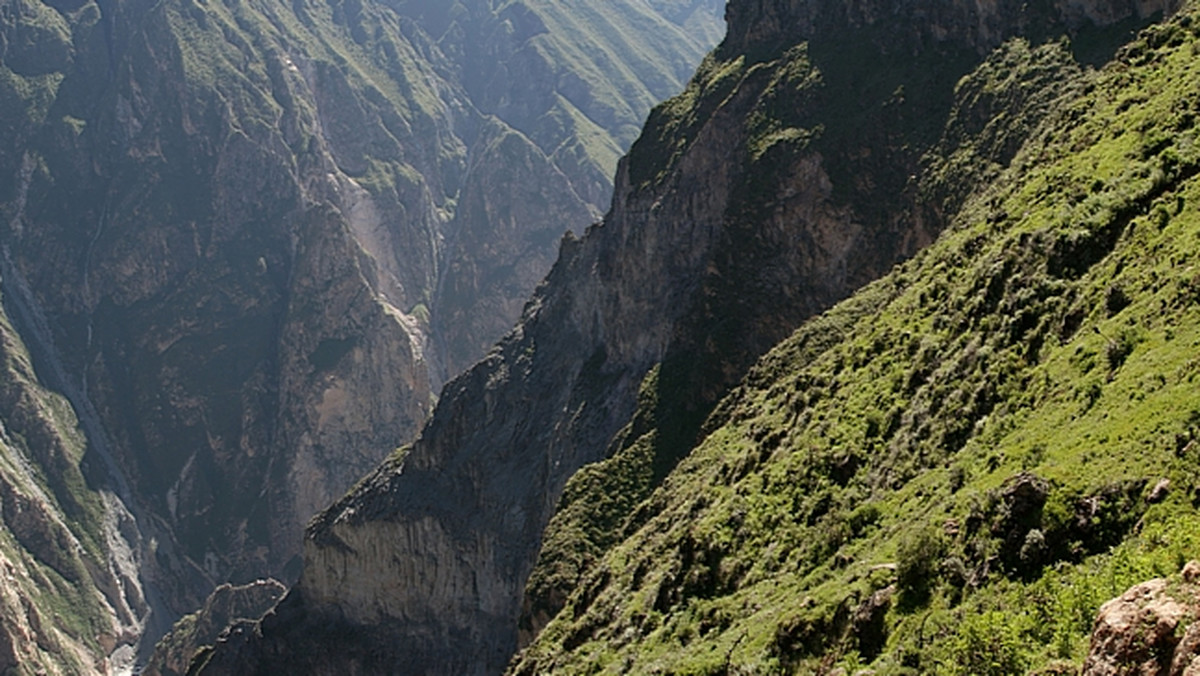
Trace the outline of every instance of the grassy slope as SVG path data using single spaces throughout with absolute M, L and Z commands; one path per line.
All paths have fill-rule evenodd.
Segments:
M 708 436 L 625 525 L 625 537 L 577 587 L 566 608 L 524 656 L 518 671 L 701 673 L 810 671 L 869 663 L 881 673 L 1018 673 L 1060 660 L 1079 663 L 1097 605 L 1142 578 L 1173 571 L 1200 543 L 1195 507 L 1200 453 L 1200 397 L 1193 383 L 1200 369 L 1200 275 L 1193 263 L 1200 240 L 1200 155 L 1194 125 L 1200 106 L 1195 8 L 1149 30 L 1100 73 L 1079 74 L 1008 170 L 984 177 L 949 230 L 924 253 L 804 328 L 770 354 L 713 415 Z M 875 591 L 896 592 L 875 621 L 853 618 Z M 971 162 L 954 156 L 929 168 L 934 182 Z M 1172 481 L 1166 500 L 1150 506 L 1146 498 L 1161 477 Z M 1020 486 L 1034 486 L 1035 498 L 1020 500 Z M 996 75 L 983 74 L 984 88 L 1000 86 Z
M 574 88 L 572 92 L 579 100 L 571 102 L 578 108 L 587 109 L 595 122 L 608 129 L 619 147 L 627 147 L 637 137 L 645 111 L 662 99 L 677 92 L 682 86 L 693 65 L 711 43 L 696 40 L 646 6 L 635 3 L 615 6 L 578 1 L 566 2 L 548 2 L 526 3 L 537 12 L 549 31 L 533 38 L 546 52 L 549 61 L 579 77 L 585 86 Z M 612 158 L 611 169 L 615 170 L 616 158 Z
M 952 107 L 955 83 L 978 58 L 953 47 L 921 51 L 912 59 L 869 58 L 895 35 L 857 41 L 861 51 L 850 53 L 833 48 L 854 36 L 842 33 L 750 58 L 725 45 L 704 61 L 684 92 L 653 110 L 645 133 L 630 152 L 630 178 L 642 189 L 652 189 L 668 177 L 714 120 L 730 115 L 743 120 L 744 133 L 727 161 L 741 162 L 744 173 L 726 215 L 731 241 L 719 253 L 728 266 L 716 274 L 702 315 L 679 332 L 687 335 L 643 386 L 638 415 L 613 441 L 609 459 L 586 468 L 571 479 L 544 536 L 540 557 L 528 583 L 522 629 L 528 636 L 558 610 L 570 589 L 621 536 L 620 524 L 695 444 L 706 416 L 758 357 L 808 317 L 888 270 L 863 263 L 887 249 L 893 261 L 912 245 L 903 241 L 930 225 L 912 226 L 898 238 L 891 214 L 912 209 L 906 177 L 920 169 L 922 152 L 931 148 L 924 203 L 944 201 L 947 214 L 962 204 L 957 184 L 969 175 L 974 182 L 999 170 L 1049 109 L 1065 78 L 1079 69 L 1068 51 L 1057 45 L 1032 50 L 1021 42 L 999 51 L 964 88 L 957 107 Z M 804 246 L 803 224 L 794 226 L 771 245 L 760 244 L 775 218 L 779 195 L 796 190 L 790 178 L 798 162 L 815 152 L 834 173 L 834 189 L 858 214 L 850 221 L 873 233 L 858 244 L 855 281 L 833 296 L 823 295 L 819 283 L 778 282 L 788 272 L 759 275 L 774 262 L 766 250 Z M 965 137 L 975 141 L 969 152 L 950 153 Z M 938 145 L 939 121 L 950 115 L 943 141 Z M 913 92 L 906 102 L 897 91 Z

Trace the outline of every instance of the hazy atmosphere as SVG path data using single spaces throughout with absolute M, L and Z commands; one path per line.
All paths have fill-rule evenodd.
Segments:
M 1194 1 L 786 0 L 0 0 L 0 674 L 539 676 L 544 674 L 1185 676 L 1200 672 L 1200 406 L 1200 6 Z

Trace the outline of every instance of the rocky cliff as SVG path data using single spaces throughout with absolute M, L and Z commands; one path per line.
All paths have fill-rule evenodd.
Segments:
M 537 2 L 218 2 L 0 1 L 0 240 L 5 298 L 19 298 L 24 310 L 12 316 L 14 330 L 38 356 L 34 381 L 64 395 L 82 423 L 86 459 L 133 520 L 125 531 L 148 577 L 161 577 L 160 620 L 195 608 L 216 582 L 298 574 L 302 524 L 418 430 L 448 373 L 474 360 L 519 314 L 520 304 L 547 269 L 562 230 L 591 222 L 606 205 L 615 160 L 653 102 L 679 90 L 720 26 L 712 2 L 618 2 L 592 9 Z M 480 62 L 530 77 L 473 79 Z M 98 486 L 78 487 L 90 501 Z
M 243 621 L 259 619 L 276 604 L 286 591 L 286 587 L 278 581 L 267 579 L 243 585 L 224 584 L 217 587 L 198 610 L 180 619 L 168 634 L 157 643 L 155 650 L 140 672 L 146 676 L 179 676 L 186 674 L 192 658 L 198 650 L 213 643 L 229 626 Z
M 1099 56 L 1132 25 L 1161 7 L 1097 8 L 1020 3 L 863 5 L 746 0 L 728 4 L 729 37 L 704 63 L 684 94 L 656 109 L 619 170 L 612 211 L 581 239 L 565 238 L 558 261 L 515 329 L 477 367 L 450 383 L 422 435 L 312 522 L 308 532 L 302 578 L 273 616 L 239 631 L 205 659 L 213 673 L 255 663 L 262 674 L 283 665 L 325 673 L 409 663 L 412 673 L 493 673 L 501 670 L 517 643 L 523 591 L 541 548 L 543 558 L 524 608 L 529 639 L 585 579 L 617 527 L 695 444 L 709 410 L 759 356 L 810 317 L 915 252 L 955 217 L 968 195 L 1003 169 L 1054 104 L 1056 86 L 1079 68 L 1071 51 L 1053 53 L 1023 81 L 956 90 L 961 77 L 989 64 L 984 59 L 1007 38 L 1029 32 L 1034 40 L 1075 34 Z M 581 466 L 625 452 L 642 465 L 628 474 L 601 470 L 558 502 L 569 479 Z M 542 534 L 556 507 L 567 510 L 584 505 Z M 1095 24 L 1126 23 L 1103 31 Z

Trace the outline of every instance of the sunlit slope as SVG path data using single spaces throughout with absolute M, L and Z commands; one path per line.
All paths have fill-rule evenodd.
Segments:
M 1200 270 L 1194 263 L 1200 243 L 1200 152 L 1194 121 L 1200 110 L 1200 48 L 1191 7 L 1164 24 L 1150 28 L 1099 72 L 1065 68 L 1059 43 L 1033 49 L 1021 41 L 1009 43 L 957 87 L 957 110 L 968 111 L 990 92 L 1056 86 L 1051 111 L 1006 170 L 985 171 L 965 190 L 966 204 L 938 242 L 878 282 L 806 325 L 766 357 L 708 421 L 706 437 L 625 524 L 622 539 L 577 586 L 563 610 L 512 668 L 518 673 L 718 673 L 798 671 L 869 664 L 880 673 L 1021 673 L 1059 659 L 1079 664 L 1098 604 L 1146 577 L 1173 571 L 1200 541 L 1195 510 L 1200 452 Z M 977 147 L 1015 123 L 998 121 L 932 161 L 921 181 L 928 187 L 969 173 Z M 634 444 L 624 463 L 642 462 Z

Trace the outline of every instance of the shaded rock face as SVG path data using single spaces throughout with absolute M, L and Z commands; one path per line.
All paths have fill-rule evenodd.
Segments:
M 475 360 L 518 316 L 525 298 L 547 269 L 562 231 L 594 221 L 608 202 L 611 170 L 652 103 L 674 92 L 714 40 L 720 25 L 713 2 L 615 2 L 584 14 L 538 3 L 453 3 L 377 2 L 58 2 L 0 1 L 0 246 L 5 260 L 3 291 L 29 306 L 15 328 L 45 360 L 37 375 L 65 395 L 85 426 L 87 461 L 124 506 L 141 541 L 156 546 L 137 555 L 164 587 L 161 621 L 193 608 L 217 581 L 297 576 L 303 523 L 419 430 L 445 377 Z M 483 64 L 523 75 L 493 86 L 470 77 Z
M 277 581 L 268 579 L 256 581 L 245 585 L 224 584 L 216 588 L 199 610 L 183 618 L 158 643 L 153 654 L 141 672 L 147 676 L 178 676 L 186 673 L 192 658 L 199 649 L 214 642 L 220 634 L 232 625 L 242 621 L 259 619 L 279 601 L 286 591 L 286 587 Z
M 277 613 L 218 647 L 207 664 L 211 673 L 228 673 L 248 663 L 264 674 L 284 667 L 329 674 L 374 659 L 407 664 L 411 673 L 494 673 L 502 670 L 516 645 L 522 590 L 537 557 L 542 532 L 569 477 L 581 466 L 604 458 L 614 434 L 629 422 L 642 378 L 656 363 L 683 373 L 676 398 L 694 403 L 700 417 L 740 377 L 751 362 L 804 320 L 884 271 L 931 239 L 941 226 L 941 194 L 920 194 L 904 178 L 921 170 L 922 153 L 938 142 L 958 77 L 999 40 L 1022 31 L 1018 3 L 953 8 L 964 21 L 911 32 L 887 5 L 864 5 L 847 17 L 836 3 L 795 3 L 751 0 L 729 4 L 730 36 L 682 97 L 655 110 L 618 173 L 612 210 L 581 239 L 564 238 L 557 263 L 526 308 L 521 322 L 481 363 L 447 385 L 433 417 L 411 447 L 395 456 L 312 522 L 306 538 L 304 573 Z M 863 62 L 889 66 L 871 86 L 858 85 Z M 847 64 L 839 51 L 858 34 L 863 59 Z M 1061 31 L 1074 20 L 1052 9 L 1041 17 Z M 382 636 L 347 650 L 343 636 Z M 999 16 L 995 32 L 971 28 Z M 823 21 L 837 29 L 824 34 L 816 28 Z M 869 112 L 846 113 L 847 102 Z M 920 89 L 903 97 L 905 83 Z
M 1200 624 L 1195 622 L 1200 613 L 1200 563 L 1193 560 L 1187 564 L 1178 578 L 1153 580 L 1134 586 L 1119 597 L 1104 604 L 1097 615 L 1088 655 L 1082 670 L 1083 676 L 1189 676 L 1200 673 Z
M 436 415 L 404 458 L 385 465 L 314 522 L 307 541 L 304 572 L 295 594 L 306 610 L 301 629 L 263 623 L 264 641 L 298 639 L 331 622 L 382 627 L 389 632 L 388 651 L 412 665 L 412 673 L 497 673 L 514 650 L 521 592 L 536 554 L 541 533 L 567 478 L 582 465 L 602 458 L 606 442 L 630 417 L 641 376 L 667 353 L 687 312 L 698 313 L 695 285 L 714 262 L 712 250 L 721 233 L 732 180 L 725 153 L 708 149 L 684 160 L 670 191 L 622 196 L 607 220 L 582 241 L 565 240 L 559 262 L 526 311 L 524 322 L 479 365 L 446 387 Z M 835 298 L 819 279 L 836 280 L 858 230 L 842 233 L 828 220 L 828 228 L 813 234 L 836 253 L 812 273 L 808 313 Z M 796 190 L 798 202 L 828 187 L 815 160 L 797 168 Z M 734 136 L 740 117 L 731 112 L 707 131 L 717 148 Z M 765 297 L 752 305 L 767 331 L 787 320 L 769 311 Z M 269 647 L 290 666 L 294 655 L 287 648 Z M 785 258 L 766 269 L 803 267 Z M 838 209 L 826 206 L 815 209 L 822 216 Z M 263 670 L 280 668 L 269 661 Z

